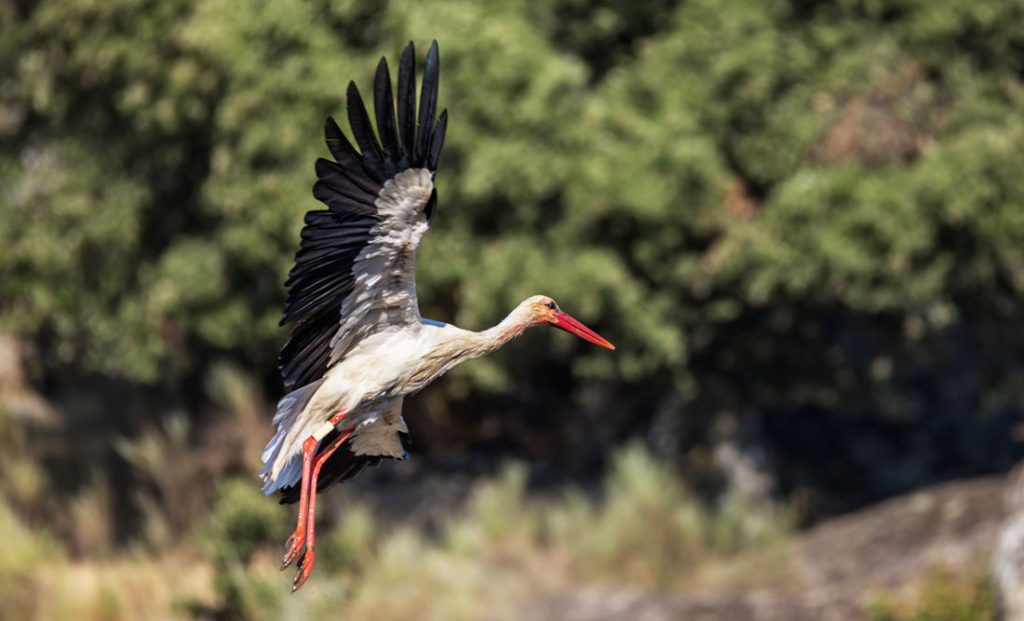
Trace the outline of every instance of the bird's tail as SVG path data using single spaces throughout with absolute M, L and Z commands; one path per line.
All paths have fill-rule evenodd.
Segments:
M 277 431 L 262 453 L 261 460 L 264 465 L 259 477 L 264 481 L 262 492 L 268 495 L 279 489 L 292 484 L 301 476 L 301 461 L 298 454 L 283 454 L 285 437 L 323 381 L 319 380 L 289 393 L 278 402 L 273 422 Z M 277 468 L 278 474 L 273 477 L 274 465 L 282 460 L 290 462 L 282 468 Z

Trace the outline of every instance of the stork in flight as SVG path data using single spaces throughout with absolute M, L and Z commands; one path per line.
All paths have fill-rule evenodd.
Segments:
M 416 252 L 436 210 L 437 193 L 433 182 L 447 127 L 447 110 L 435 121 L 439 73 L 439 49 L 434 41 L 426 57 L 418 108 L 415 93 L 415 52 L 411 42 L 400 57 L 396 106 L 386 59 L 379 61 L 374 84 L 376 135 L 357 87 L 350 81 L 347 92 L 348 119 L 358 150 L 351 144 L 331 117 L 326 120 L 325 139 L 334 160 L 318 159 L 313 194 L 328 208 L 307 212 L 295 263 L 286 282 L 289 292 L 281 324 L 291 324 L 290 335 L 279 356 L 279 365 L 288 394 L 279 401 L 273 421 L 277 431 L 262 453 L 264 494 L 281 493 L 281 504 L 299 502 L 297 527 L 285 545 L 282 570 L 299 558 L 293 592 L 307 580 L 314 564 L 314 518 L 317 491 L 349 479 L 383 459 L 405 459 L 408 433 L 401 411 L 404 397 L 417 392 L 459 363 L 491 353 L 532 326 L 544 324 L 560 328 L 610 350 L 615 346 L 561 310 L 549 296 L 528 297 L 496 326 L 478 333 L 421 317 L 415 287 Z

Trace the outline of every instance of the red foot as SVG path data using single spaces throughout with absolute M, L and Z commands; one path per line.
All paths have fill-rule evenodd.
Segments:
M 307 549 L 298 562 L 297 571 L 293 581 L 293 585 L 291 591 L 293 593 L 302 587 L 311 574 L 313 566 L 315 562 L 315 553 L 313 549 Z
M 280 569 L 283 570 L 289 566 L 299 555 L 303 548 L 305 543 L 305 536 L 304 529 L 300 527 L 293 533 L 285 543 L 286 550 L 283 556 Z
M 319 473 L 323 465 L 330 457 L 354 432 L 354 427 L 343 431 L 326 447 L 313 459 L 319 441 L 311 435 L 303 444 L 303 472 L 301 484 L 300 505 L 297 529 L 286 543 L 287 549 L 282 560 L 282 569 L 288 566 L 296 557 L 305 544 L 305 551 L 299 558 L 296 574 L 293 580 L 292 592 L 297 591 L 310 577 L 315 560 L 314 544 L 315 530 L 315 512 Z M 330 422 L 336 426 L 345 413 L 339 412 Z

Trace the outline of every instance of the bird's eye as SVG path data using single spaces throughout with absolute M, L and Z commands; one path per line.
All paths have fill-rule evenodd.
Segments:
M 546 304 L 547 308 L 551 309 L 552 310 L 557 310 L 557 306 L 555 302 L 551 301 Z

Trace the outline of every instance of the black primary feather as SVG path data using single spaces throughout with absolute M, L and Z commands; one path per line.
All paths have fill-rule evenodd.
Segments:
M 378 130 L 382 145 L 390 161 L 396 161 L 401 159 L 401 151 L 395 118 L 394 101 L 390 76 L 386 60 L 383 56 L 378 65 L 374 86 L 374 104 Z
M 424 66 L 424 73 L 421 88 L 418 128 L 415 153 L 417 162 L 426 162 L 429 150 L 431 137 L 434 129 L 434 121 L 438 92 L 439 70 L 439 53 L 436 41 L 431 44 Z
M 359 91 L 354 82 L 350 82 L 346 93 L 348 118 L 351 130 L 362 153 L 363 157 L 381 162 L 385 159 L 381 148 L 374 133 L 371 122 Z
M 446 133 L 448 116 L 447 115 L 447 110 L 443 110 L 441 114 L 436 127 L 431 138 L 430 158 L 427 165 L 432 170 L 436 170 L 437 168 Z
M 399 67 L 398 90 L 398 122 L 403 151 L 410 155 L 414 152 L 415 118 L 416 105 L 415 100 L 415 51 L 411 41 L 402 54 Z
M 411 41 L 400 56 L 396 103 L 387 62 L 383 57 L 377 67 L 373 88 L 375 129 L 356 85 L 350 82 L 347 91 L 347 115 L 356 148 L 332 117 L 328 117 L 324 128 L 325 140 L 334 160 L 318 159 L 315 166 L 317 178 L 312 194 L 328 208 L 307 213 L 294 265 L 285 284 L 289 290 L 281 325 L 291 325 L 289 337 L 277 359 L 285 385 L 290 391 L 320 379 L 327 370 L 331 355 L 330 344 L 338 329 L 342 303 L 356 288 L 352 267 L 357 256 L 373 239 L 373 228 L 381 221 L 375 203 L 384 184 L 393 176 L 409 168 L 426 168 L 435 173 L 447 125 L 446 111 L 434 125 L 439 79 L 439 56 L 436 41 L 431 46 L 425 62 L 420 105 L 417 111 L 415 53 Z M 436 208 L 436 190 L 424 210 L 430 219 Z

